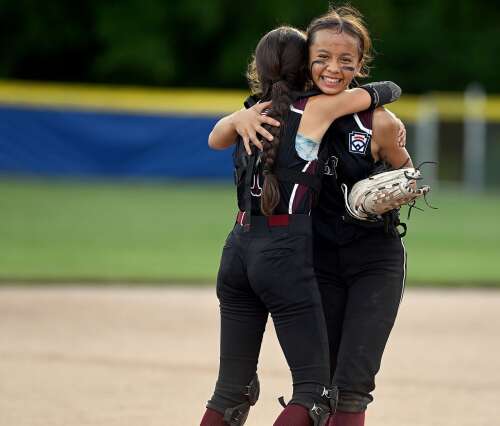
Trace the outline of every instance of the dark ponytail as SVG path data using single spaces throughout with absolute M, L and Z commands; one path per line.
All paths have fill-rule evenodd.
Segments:
M 263 145 L 264 148 L 261 160 L 263 165 L 263 170 L 264 180 L 261 199 L 261 210 L 264 215 L 272 215 L 274 210 L 278 204 L 280 199 L 280 194 L 278 181 L 275 172 L 275 165 L 282 132 L 282 128 L 284 128 L 290 105 L 292 102 L 289 86 L 285 81 L 281 80 L 272 84 L 271 93 L 272 108 L 268 115 L 281 123 L 280 127 L 270 126 L 265 126 L 268 131 L 273 135 L 273 141 L 266 141 Z
M 265 113 L 281 123 L 279 127 L 263 125 L 273 136 L 273 141 L 263 140 L 263 151 L 261 159 L 263 170 L 264 180 L 261 198 L 261 210 L 264 215 L 272 215 L 280 200 L 279 182 L 275 173 L 279 144 L 285 128 L 292 101 L 292 92 L 302 90 L 305 85 L 307 73 L 306 63 L 307 53 L 307 46 L 305 35 L 300 31 L 291 27 L 280 27 L 265 35 L 258 44 L 255 54 L 254 67 L 261 94 L 263 100 L 272 100 L 272 107 Z M 255 78 L 249 81 L 255 87 Z

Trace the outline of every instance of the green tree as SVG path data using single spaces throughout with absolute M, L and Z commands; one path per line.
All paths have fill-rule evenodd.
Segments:
M 260 37 L 271 28 L 286 23 L 305 29 L 311 19 L 327 10 L 329 4 L 323 0 L 256 0 L 250 3 L 227 0 L 185 0 L 178 2 L 159 0 L 91 0 L 75 3 L 59 0 L 44 3 L 34 0 L 0 0 L 0 78 L 6 78 L 199 87 L 245 87 L 244 73 L 251 54 Z M 479 81 L 491 92 L 500 92 L 500 82 L 494 77 L 500 61 L 496 54 L 500 49 L 500 12 L 488 0 L 426 0 L 422 1 L 382 0 L 358 0 L 351 3 L 365 15 L 377 52 L 371 78 L 396 80 L 407 92 L 421 92 L 431 90 L 462 90 L 470 81 Z

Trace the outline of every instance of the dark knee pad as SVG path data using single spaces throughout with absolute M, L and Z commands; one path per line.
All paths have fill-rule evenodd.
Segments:
M 248 385 L 241 387 L 228 385 L 224 386 L 217 384 L 216 389 L 216 393 L 225 394 L 233 398 L 237 398 L 239 400 L 243 400 L 243 402 L 234 406 L 223 406 L 213 399 L 207 403 L 207 407 L 218 412 L 222 413 L 225 424 L 232 426 L 241 426 L 245 424 L 251 406 L 255 405 L 258 399 L 260 392 L 260 385 L 257 373 Z

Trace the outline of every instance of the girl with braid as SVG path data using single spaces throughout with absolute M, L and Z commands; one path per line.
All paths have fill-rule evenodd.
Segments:
M 338 389 L 338 402 L 336 411 L 329 419 L 328 426 L 363 426 L 365 422 L 365 410 L 373 398 L 371 394 L 375 387 L 375 376 L 379 370 L 385 346 L 394 323 L 403 292 L 406 273 L 406 253 L 397 229 L 398 222 L 397 211 L 390 212 L 382 221 L 369 225 L 351 219 L 346 211 L 343 188 L 349 189 L 358 181 L 372 175 L 384 162 L 393 168 L 412 167 L 410 156 L 404 147 L 404 134 L 401 130 L 402 123 L 386 109 L 378 108 L 339 117 L 323 135 L 322 146 L 328 153 L 322 187 L 317 206 L 313 210 L 314 267 L 320 290 L 327 327 L 329 343 L 331 386 Z M 339 99 L 355 81 L 354 77 L 366 77 L 371 56 L 371 40 L 360 13 L 351 7 L 341 7 L 313 20 L 308 29 L 308 61 L 309 75 L 315 89 Z M 262 124 L 274 126 L 279 124 L 259 115 L 261 110 L 258 104 L 246 110 L 234 113 L 230 117 L 234 138 L 238 133 L 248 145 L 260 146 L 257 135 L 270 139 L 269 132 L 263 129 Z
M 335 96 L 303 92 L 307 77 L 307 44 L 303 33 L 291 27 L 280 27 L 264 35 L 256 48 L 254 61 L 261 101 L 256 110 L 265 114 L 267 139 L 259 143 L 262 149 L 246 149 L 244 138 L 236 138 L 231 116 L 221 119 L 210 134 L 209 147 L 220 150 L 236 143 L 234 157 L 238 204 L 236 223 L 224 246 L 217 281 L 217 295 L 220 301 L 221 331 L 219 375 L 200 426 L 243 425 L 259 394 L 259 384 L 256 372 L 261 343 L 268 315 L 271 314 L 279 341 L 292 374 L 293 386 L 292 399 L 275 421 L 274 426 L 294 426 L 325 425 L 335 400 L 335 395 L 329 387 L 330 373 L 327 333 L 319 292 L 313 269 L 311 209 L 319 188 L 322 166 L 319 143 L 332 121 L 343 115 L 396 100 L 393 95 L 399 88 L 392 83 L 381 83 L 345 91 Z

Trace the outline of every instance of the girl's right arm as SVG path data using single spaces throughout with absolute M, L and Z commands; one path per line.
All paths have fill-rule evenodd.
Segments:
M 390 81 L 369 83 L 358 88 L 365 91 L 366 91 L 370 97 L 371 101 L 369 107 L 373 109 L 395 101 L 399 99 L 401 95 L 401 88 L 396 84 Z M 358 89 L 352 89 L 344 92 L 344 97 L 348 97 L 352 99 L 336 99 L 337 105 L 339 101 L 343 104 L 338 106 L 338 110 L 336 115 L 340 116 L 362 111 L 364 109 L 358 109 L 363 102 L 366 96 L 359 93 Z M 351 101 L 351 106 L 349 103 Z
M 311 98 L 305 107 L 307 112 L 304 116 L 300 126 L 300 132 L 305 136 L 314 140 L 320 141 L 327 130 L 333 121 L 342 116 L 362 111 L 392 102 L 398 99 L 401 93 L 401 89 L 395 83 L 389 82 L 381 82 L 367 85 L 361 88 L 357 88 L 346 90 L 336 95 L 319 95 Z

